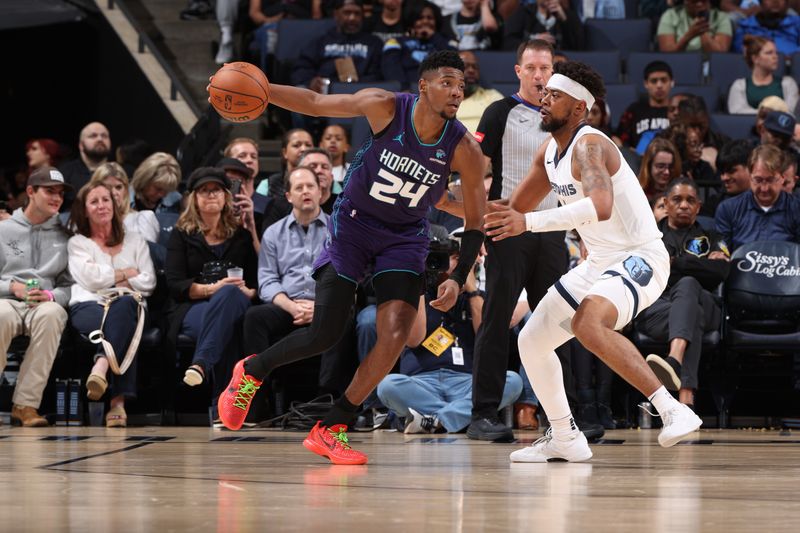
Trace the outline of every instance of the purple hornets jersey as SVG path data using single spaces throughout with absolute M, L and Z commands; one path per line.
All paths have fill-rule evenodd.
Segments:
M 450 173 L 450 164 L 456 148 L 466 131 L 465 127 L 455 119 L 447 121 L 437 142 L 425 145 L 418 138 L 413 122 L 413 112 L 419 97 L 405 93 L 395 93 L 395 114 L 393 120 L 379 136 L 372 136 L 359 150 L 347 172 L 343 191 L 339 199 L 347 198 L 354 211 L 353 215 L 363 214 L 376 219 L 390 226 L 416 224 L 426 219 L 428 209 L 440 199 L 446 187 Z

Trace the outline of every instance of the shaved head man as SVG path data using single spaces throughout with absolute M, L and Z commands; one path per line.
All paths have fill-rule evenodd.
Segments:
M 79 136 L 78 151 L 79 155 L 77 159 L 64 163 L 60 168 L 66 182 L 74 188 L 66 191 L 64 202 L 62 206 L 62 211 L 69 211 L 76 192 L 89 181 L 91 175 L 97 167 L 108 161 L 108 157 L 111 152 L 111 140 L 108 128 L 100 122 L 92 122 L 83 127 Z

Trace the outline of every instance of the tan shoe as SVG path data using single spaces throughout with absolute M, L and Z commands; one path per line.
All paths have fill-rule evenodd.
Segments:
M 523 403 L 518 403 L 514 405 L 514 417 L 515 427 L 518 429 L 533 430 L 537 430 L 539 426 L 537 416 L 536 418 L 537 406 Z
M 18 425 L 24 427 L 45 427 L 49 426 L 47 419 L 41 416 L 34 407 L 13 405 L 11 415 L 11 419 L 12 425 Z
M 118 427 L 123 428 L 127 426 L 127 416 L 124 407 L 120 405 L 118 405 L 111 408 L 109 412 L 106 415 L 106 427 L 110 428 L 113 427 Z

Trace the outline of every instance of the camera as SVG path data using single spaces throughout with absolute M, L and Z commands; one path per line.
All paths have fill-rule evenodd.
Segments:
M 425 273 L 427 287 L 432 288 L 438 286 L 440 275 L 448 271 L 450 264 L 450 256 L 455 253 L 458 253 L 460 248 L 458 241 L 451 239 L 444 241 L 433 239 L 429 241 L 429 252 L 426 258 L 426 268 Z
M 232 179 L 231 182 L 230 192 L 234 205 L 237 201 L 236 195 L 240 194 L 241 187 L 242 183 L 240 179 Z M 234 206 L 234 213 L 237 217 L 240 213 L 240 210 L 238 206 Z
M 703 19 L 707 22 L 708 22 L 710 17 L 710 13 L 708 10 L 704 10 L 697 13 L 697 18 Z

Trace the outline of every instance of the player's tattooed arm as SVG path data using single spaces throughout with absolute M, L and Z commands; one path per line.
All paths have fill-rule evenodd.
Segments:
M 586 135 L 577 140 L 573 153 L 573 174 L 582 184 L 584 195 L 592 200 L 598 215 L 598 220 L 607 220 L 611 215 L 613 203 L 613 189 L 609 169 L 610 163 L 618 168 L 619 162 L 614 159 L 619 157 L 613 145 L 603 138 L 596 135 Z

